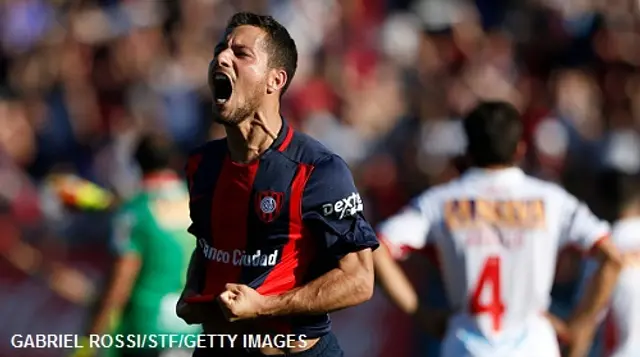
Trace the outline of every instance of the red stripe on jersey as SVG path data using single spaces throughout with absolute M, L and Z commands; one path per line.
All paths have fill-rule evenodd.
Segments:
M 604 242 L 609 240 L 610 236 L 609 234 L 606 234 L 601 237 L 597 239 L 590 249 L 585 251 L 579 244 L 575 243 L 571 243 L 565 246 L 561 251 L 567 253 L 576 253 L 583 257 L 592 256 L 596 251 L 598 246 Z
M 248 164 L 235 163 L 227 156 L 223 164 L 220 175 L 216 183 L 212 201 L 211 229 L 213 242 L 209 242 L 218 253 L 216 259 L 207 259 L 206 279 L 203 294 L 208 297 L 215 297 L 224 291 L 226 283 L 238 283 L 242 272 L 242 266 L 232 264 L 234 250 L 244 250 L 247 243 L 247 221 L 251 199 L 252 188 L 258 170 L 260 159 Z M 224 261 L 228 255 L 228 261 Z
M 590 255 L 591 255 L 595 254 L 599 245 L 609 240 L 610 236 L 611 235 L 607 234 L 597 239 L 595 243 L 593 244 L 588 253 Z
M 294 129 L 287 125 L 287 126 L 282 129 L 287 130 L 287 131 L 286 135 L 283 141 L 277 150 L 281 152 L 285 151 L 291 142 L 293 135 L 293 130 Z
M 280 262 L 271 270 L 257 291 L 264 295 L 270 295 L 283 293 L 299 285 L 300 280 L 306 269 L 311 259 L 310 253 L 313 252 L 313 241 L 309 233 L 304 227 L 302 220 L 302 201 L 304 189 L 313 169 L 311 165 L 299 164 L 297 173 L 293 181 L 290 194 L 289 221 L 289 237 L 288 241 L 283 248 Z

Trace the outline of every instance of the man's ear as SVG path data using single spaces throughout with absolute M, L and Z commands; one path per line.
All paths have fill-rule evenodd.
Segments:
M 281 91 L 287 83 L 288 77 L 286 73 L 283 69 L 273 69 L 270 74 L 267 83 L 267 92 L 270 94 L 276 92 Z

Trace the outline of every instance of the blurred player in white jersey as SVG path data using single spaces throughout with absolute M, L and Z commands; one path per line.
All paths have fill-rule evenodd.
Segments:
M 604 187 L 608 198 L 616 203 L 616 221 L 612 229 L 612 241 L 621 254 L 623 267 L 604 316 L 604 357 L 633 357 L 640 356 L 640 180 L 634 176 L 612 170 L 605 174 Z M 585 274 L 585 281 L 589 279 L 595 270 L 596 264 L 589 262 Z
M 374 256 L 378 282 L 393 301 L 407 313 L 418 316 L 432 333 L 440 325 L 438 315 L 424 312 L 420 306 L 415 291 L 393 258 L 400 259 L 408 252 L 434 246 L 437 251 L 451 312 L 446 318 L 441 353 L 442 357 L 560 357 L 557 333 L 563 334 L 570 344 L 569 356 L 574 357 L 587 355 L 597 323 L 598 312 L 606 305 L 620 270 L 621 262 L 616 250 L 608 239 L 610 231 L 608 224 L 594 216 L 589 208 L 559 186 L 527 176 L 515 165 L 525 154 L 525 146 L 521 139 L 523 130 L 519 113 L 512 105 L 501 102 L 485 102 L 476 107 L 463 121 L 468 140 L 467 154 L 474 166 L 456 180 L 430 189 L 416 198 L 402 211 L 381 224 L 379 228 L 380 238 L 388 249 L 379 249 Z M 547 313 L 558 252 L 570 244 L 590 252 L 599 263 L 597 272 L 573 315 L 566 323 Z

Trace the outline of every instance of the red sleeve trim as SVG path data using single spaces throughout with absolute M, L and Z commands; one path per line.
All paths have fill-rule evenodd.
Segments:
M 388 239 L 386 239 L 384 235 L 378 233 L 378 238 L 382 246 L 384 246 L 390 254 L 395 260 L 400 260 L 406 257 L 412 250 L 408 247 L 404 246 L 396 247 L 399 249 L 394 249 L 396 246 L 391 243 Z
M 597 239 L 588 252 L 588 255 L 594 255 L 599 245 L 603 243 L 604 242 L 609 241 L 610 237 L 610 234 L 608 233 L 604 235 Z
M 439 269 L 441 265 L 439 256 L 436 249 L 434 245 L 428 243 L 423 249 L 416 249 L 409 246 L 405 245 L 396 246 L 387 239 L 382 234 L 378 234 L 378 240 L 380 241 L 381 245 L 385 247 L 392 257 L 396 260 L 401 260 L 405 258 L 410 254 L 414 253 L 418 253 L 425 257 Z

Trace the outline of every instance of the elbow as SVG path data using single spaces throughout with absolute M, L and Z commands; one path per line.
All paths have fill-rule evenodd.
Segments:
M 364 268 L 357 274 L 355 281 L 355 287 L 353 296 L 355 301 L 353 302 L 356 304 L 361 304 L 369 300 L 373 297 L 375 282 L 375 275 L 372 267 L 368 269 Z
M 343 300 L 344 307 L 359 305 L 371 299 L 374 292 L 375 278 L 373 258 L 371 249 L 368 249 L 349 254 L 342 259 L 340 268 L 344 275 L 347 289 L 343 290 L 343 294 L 349 296 Z

